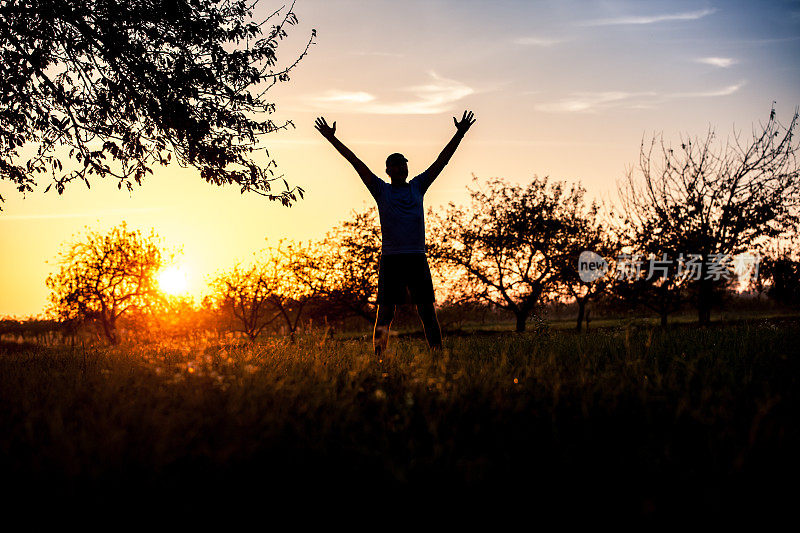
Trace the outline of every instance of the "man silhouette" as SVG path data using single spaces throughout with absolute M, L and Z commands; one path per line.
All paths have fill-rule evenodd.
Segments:
M 407 159 L 399 152 L 387 156 L 386 171 L 392 182 L 388 184 L 376 176 L 357 156 L 335 137 L 336 121 L 330 127 L 322 116 L 316 119 L 315 127 L 354 168 L 375 199 L 378 206 L 382 237 L 377 300 L 378 305 L 372 345 L 379 360 L 387 346 L 389 330 L 397 305 L 405 303 L 408 295 L 416 307 L 422 323 L 429 348 L 437 349 L 441 348 L 441 332 L 434 307 L 435 299 L 431 276 L 425 253 L 425 237 L 423 197 L 429 187 L 442 171 L 451 158 L 463 137 L 475 121 L 472 111 L 465 111 L 460 121 L 453 117 L 456 133 L 431 166 L 423 172 L 407 182 L 408 172 Z

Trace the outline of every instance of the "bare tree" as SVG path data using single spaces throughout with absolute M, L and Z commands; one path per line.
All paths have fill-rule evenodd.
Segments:
M 721 278 L 711 271 L 715 258 L 740 253 L 759 246 L 767 239 L 778 237 L 797 224 L 800 196 L 800 183 L 796 155 L 798 144 L 794 136 L 799 114 L 796 109 L 787 127 L 777 121 L 773 107 L 766 123 L 753 128 L 752 137 L 745 139 L 738 131 L 718 146 L 713 129 L 703 138 L 682 138 L 679 147 L 674 148 L 664 142 L 662 135 L 642 143 L 637 173 L 632 169 L 619 189 L 627 222 L 631 225 L 639 247 L 673 255 L 669 259 L 676 262 L 679 253 L 699 255 L 701 269 L 697 280 L 691 282 L 700 323 L 709 324 L 715 294 L 722 286 Z

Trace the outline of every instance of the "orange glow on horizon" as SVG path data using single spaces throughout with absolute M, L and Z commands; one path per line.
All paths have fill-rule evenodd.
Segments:
M 285 238 L 299 243 L 319 239 L 338 224 L 375 202 L 353 168 L 313 127 L 318 115 L 337 122 L 337 137 L 382 179 L 387 180 L 385 158 L 398 151 L 409 160 L 409 177 L 426 170 L 454 134 L 453 118 L 470 108 L 478 119 L 441 175 L 425 195 L 425 209 L 442 210 L 449 202 L 467 206 L 472 178 L 502 177 L 513 183 L 526 183 L 535 175 L 585 185 L 588 199 L 617 205 L 617 185 L 638 162 L 641 142 L 660 131 L 668 142 L 679 143 L 682 135 L 703 135 L 713 126 L 722 139 L 734 130 L 746 131 L 767 117 L 774 100 L 778 118 L 787 120 L 800 100 L 800 67 L 795 58 L 800 29 L 790 3 L 737 3 L 735 7 L 688 12 L 670 2 L 626 3 L 577 2 L 574 10 L 556 2 L 499 2 L 488 12 L 484 3 L 447 0 L 432 8 L 423 2 L 404 10 L 385 2 L 329 2 L 306 0 L 295 5 L 300 23 L 278 47 L 282 68 L 294 62 L 312 28 L 319 30 L 318 42 L 299 63 L 289 82 L 275 85 L 264 97 L 277 105 L 271 119 L 278 125 L 289 119 L 295 127 L 260 136 L 258 146 L 277 162 L 275 192 L 284 188 L 280 178 L 305 189 L 305 197 L 289 209 L 233 186 L 220 187 L 202 179 L 196 167 L 160 166 L 129 194 L 113 180 L 90 179 L 91 188 L 72 182 L 62 194 L 47 187 L 53 180 L 42 174 L 34 191 L 22 194 L 13 181 L 0 178 L 0 298 L 0 317 L 37 316 L 48 308 L 47 276 L 56 270 L 59 251 L 87 229 L 101 233 L 123 221 L 146 234 L 153 228 L 166 245 L 181 245 L 179 273 L 159 273 L 157 284 L 168 295 L 201 299 L 209 291 L 206 280 Z M 267 16 L 268 5 L 258 5 L 255 18 Z M 36 146 L 29 146 L 20 163 L 35 155 Z M 447 296 L 443 284 L 437 285 L 437 295 Z

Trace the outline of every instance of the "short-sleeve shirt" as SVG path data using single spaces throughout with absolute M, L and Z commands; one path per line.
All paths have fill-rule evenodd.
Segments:
M 402 185 L 393 185 L 382 180 L 373 174 L 369 189 L 376 201 L 378 208 L 382 234 L 382 254 L 387 255 L 414 253 L 425 253 L 425 233 L 423 197 L 432 181 L 425 171 Z

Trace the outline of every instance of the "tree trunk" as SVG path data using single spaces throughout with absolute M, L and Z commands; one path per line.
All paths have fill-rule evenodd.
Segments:
M 529 313 L 524 311 L 519 311 L 515 313 L 516 317 L 516 327 L 515 332 L 524 332 L 526 328 L 526 324 Z
M 578 315 L 577 320 L 576 329 L 579 333 L 582 329 L 582 325 L 584 320 L 585 313 L 586 301 L 580 298 L 577 298 L 576 301 L 578 305 Z
M 710 318 L 711 312 L 710 305 L 700 309 L 698 315 L 699 323 L 702 325 L 709 325 L 711 321 Z
M 700 284 L 698 292 L 698 300 L 697 304 L 698 312 L 698 321 L 700 325 L 706 325 L 710 324 L 712 292 L 713 288 L 711 280 L 700 280 Z
M 661 312 L 660 315 L 660 323 L 661 327 L 666 327 L 668 323 L 668 313 L 666 312 Z
M 116 334 L 116 327 L 114 321 L 104 317 L 100 320 L 102 320 L 103 330 L 106 337 L 111 344 L 116 345 L 119 341 Z

